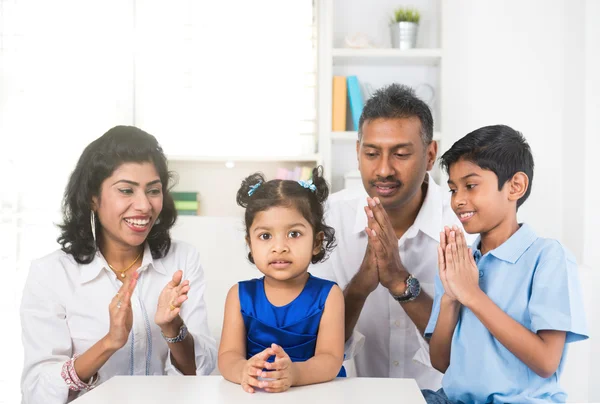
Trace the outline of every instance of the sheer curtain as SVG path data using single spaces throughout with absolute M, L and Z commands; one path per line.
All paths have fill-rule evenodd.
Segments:
M 168 153 L 214 156 L 249 155 L 290 155 L 314 152 L 315 112 L 315 38 L 311 0 L 284 2 L 274 0 L 217 2 L 177 0 L 168 3 L 130 0 L 0 0 L 0 167 L 3 177 L 0 193 L 0 266 L 3 276 L 0 286 L 0 309 L 4 326 L 0 336 L 0 354 L 6 364 L 0 368 L 0 403 L 20 403 L 20 375 L 22 364 L 22 351 L 18 310 L 23 286 L 31 260 L 58 249 L 56 223 L 60 222 L 60 202 L 68 177 L 85 145 L 116 124 L 134 124 L 156 135 Z

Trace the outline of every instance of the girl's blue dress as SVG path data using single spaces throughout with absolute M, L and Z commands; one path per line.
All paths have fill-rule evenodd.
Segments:
M 248 359 L 267 348 L 273 343 L 280 345 L 294 362 L 306 361 L 315 355 L 317 335 L 326 300 L 334 282 L 309 275 L 307 282 L 301 293 L 291 303 L 280 307 L 272 305 L 268 300 L 264 288 L 264 277 L 240 282 L 238 290 L 241 312 L 247 332 L 246 349 Z M 346 373 L 343 365 L 337 377 L 345 377 Z M 274 357 L 267 359 L 272 362 Z

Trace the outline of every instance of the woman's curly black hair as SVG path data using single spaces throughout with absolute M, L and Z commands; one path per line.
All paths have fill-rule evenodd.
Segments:
M 311 262 L 315 264 L 326 260 L 330 252 L 336 247 L 334 229 L 324 222 L 324 205 L 329 193 L 328 185 L 322 174 L 322 167 L 313 168 L 312 175 L 312 182 L 316 188 L 314 192 L 300 185 L 297 181 L 287 180 L 275 180 L 267 181 L 262 173 L 254 173 L 243 180 L 240 188 L 237 193 L 237 203 L 245 209 L 245 219 L 246 237 L 249 237 L 249 230 L 257 213 L 273 207 L 283 206 L 287 207 L 294 206 L 311 225 L 315 236 L 321 231 L 325 235 L 320 252 L 312 257 Z M 248 258 L 250 262 L 255 263 L 250 252 Z M 249 195 L 251 189 L 255 190 Z
M 93 260 L 97 247 L 92 234 L 90 217 L 92 209 L 92 197 L 100 197 L 101 184 L 122 164 L 133 162 L 138 163 L 149 162 L 154 164 L 162 183 L 163 208 L 149 234 L 146 240 L 154 258 L 161 258 L 167 254 L 171 245 L 169 230 L 175 222 L 177 215 L 174 202 L 169 192 L 172 176 L 168 169 L 167 160 L 155 137 L 138 128 L 131 126 L 116 126 L 88 145 L 82 153 L 66 187 L 62 204 L 63 216 L 63 223 L 59 225 L 61 233 L 57 240 L 65 252 L 71 254 L 79 264 L 88 264 Z M 101 224 L 96 220 L 96 234 L 100 234 Z

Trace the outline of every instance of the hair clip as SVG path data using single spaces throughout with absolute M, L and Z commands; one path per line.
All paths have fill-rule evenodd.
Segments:
M 298 183 L 304 188 L 311 190 L 313 193 L 316 192 L 316 186 L 314 185 L 312 180 L 307 181 L 299 180 Z
M 248 192 L 248 196 L 252 196 L 254 192 L 255 192 L 262 183 L 262 181 L 260 181 L 253 185 L 251 186 L 249 191 Z

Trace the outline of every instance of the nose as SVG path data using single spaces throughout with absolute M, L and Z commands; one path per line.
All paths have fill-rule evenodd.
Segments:
M 289 248 L 287 242 L 287 238 L 285 237 L 274 237 L 273 239 L 272 248 L 272 252 L 277 254 L 281 254 L 289 251 Z
M 461 208 L 462 207 L 466 205 L 466 193 L 462 191 L 457 189 L 452 195 L 452 203 L 455 209 Z
M 396 173 L 394 168 L 390 161 L 390 157 L 384 155 L 380 160 L 379 158 L 378 164 L 376 169 L 376 173 L 379 177 L 386 178 L 392 176 L 394 176 Z
M 149 213 L 152 207 L 152 206 L 145 192 L 138 192 L 135 197 L 133 206 L 135 210 L 145 213 Z

